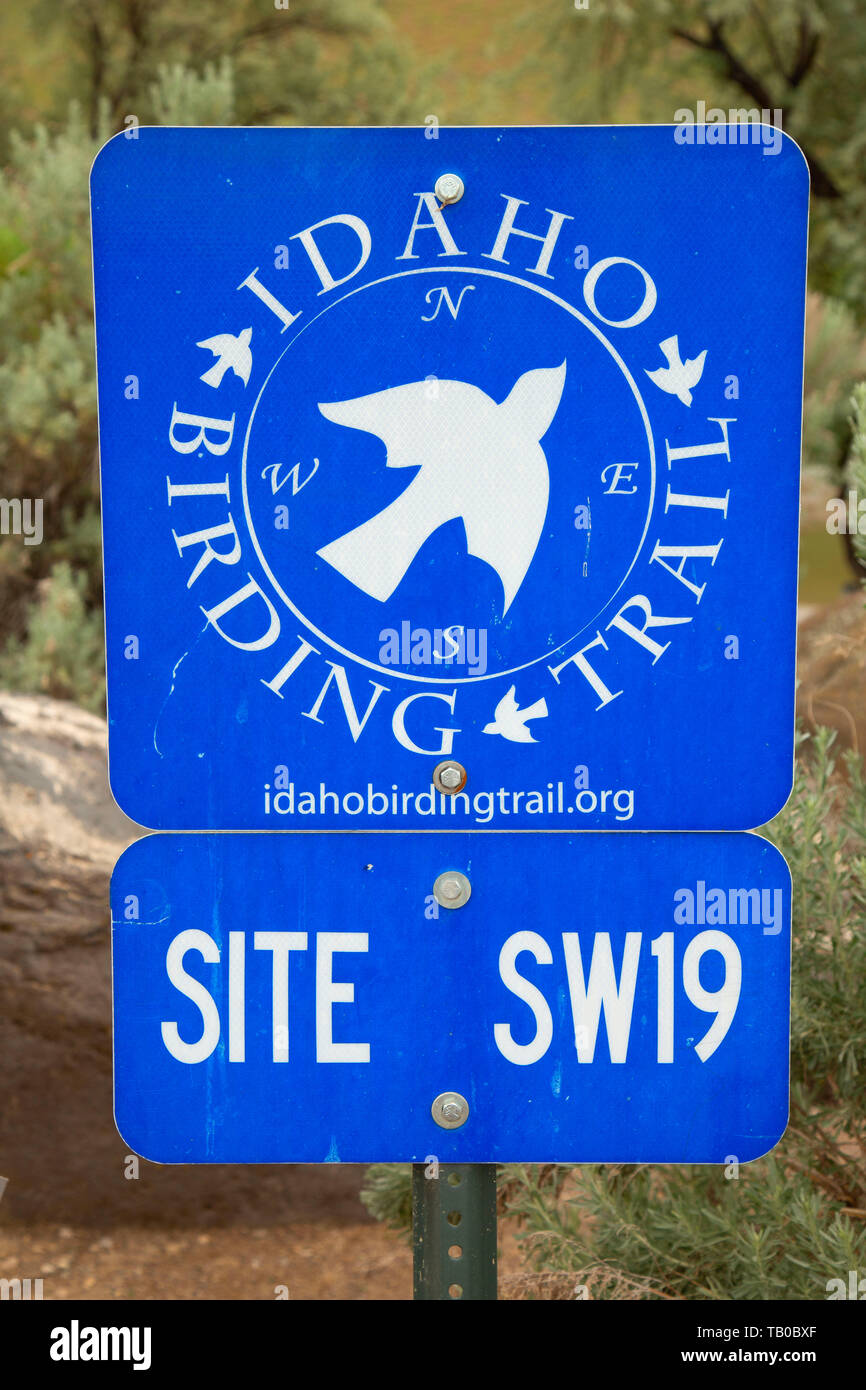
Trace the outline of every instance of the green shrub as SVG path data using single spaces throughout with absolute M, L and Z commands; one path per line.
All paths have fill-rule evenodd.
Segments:
M 411 1166 L 407 1164 L 383 1164 L 374 1164 L 367 1169 L 361 1196 L 362 1202 L 370 1214 L 387 1225 L 390 1229 L 399 1231 L 407 1236 L 411 1233 L 412 1217 L 412 1195 Z
M 99 552 L 90 540 L 97 503 L 97 403 L 93 329 L 88 174 L 99 145 L 135 119 L 144 124 L 404 124 L 428 108 L 416 85 L 414 56 L 400 40 L 381 0 L 295 0 L 285 12 L 253 0 L 228 5 L 211 0 L 181 9 L 171 0 L 150 0 L 144 5 L 111 0 L 86 5 L 43 1 L 39 7 L 37 43 L 24 25 L 14 27 L 3 79 L 20 72 L 23 93 L 45 45 L 58 60 L 39 92 L 36 122 L 22 102 L 0 90 L 0 424 L 4 497 L 43 499 L 51 541 L 0 555 L 0 650 L 7 644 L 3 666 L 18 681 L 39 677 L 32 689 L 83 690 L 90 704 L 101 703 L 84 664 L 46 654 L 43 633 L 26 634 L 27 611 L 40 611 L 38 593 L 61 559 L 87 571 L 85 631 L 100 623 L 101 571 Z M 77 603 L 64 579 L 66 602 Z M 12 116 L 24 126 L 23 132 L 10 128 Z
M 861 382 L 854 390 L 850 404 L 851 442 L 845 469 L 845 485 L 855 492 L 859 511 L 861 506 L 866 513 L 866 382 Z M 860 522 L 856 533 L 851 536 L 854 553 L 859 563 L 866 568 L 866 534 L 861 534 Z
M 67 561 L 60 561 L 39 585 L 36 600 L 31 604 L 25 639 L 10 638 L 0 656 L 0 685 L 8 689 L 42 693 L 58 698 L 69 698 L 91 711 L 103 712 L 105 693 L 103 623 L 101 609 L 89 610 L 86 603 L 87 573 L 73 570 Z

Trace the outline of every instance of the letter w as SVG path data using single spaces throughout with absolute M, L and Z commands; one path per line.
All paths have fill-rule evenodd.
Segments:
M 585 982 L 578 933 L 563 933 L 562 937 L 575 1033 L 575 1046 L 579 1062 L 593 1062 L 601 1011 L 604 1010 L 610 1056 L 613 1063 L 622 1063 L 626 1061 L 641 942 L 641 932 L 626 932 L 620 981 L 616 979 L 609 932 L 595 934 L 588 988 Z

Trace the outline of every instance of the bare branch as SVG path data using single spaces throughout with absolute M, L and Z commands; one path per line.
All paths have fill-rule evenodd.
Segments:
M 95 14 L 88 23 L 85 33 L 85 39 L 90 77 L 89 85 L 90 107 L 88 115 L 91 135 L 95 136 L 97 132 L 100 103 L 106 80 L 107 54 L 107 46 L 104 33 Z
M 309 15 L 294 15 L 288 12 L 280 16 L 273 16 L 240 30 L 232 35 L 232 46 L 235 51 L 239 48 L 259 38 L 269 38 L 279 39 L 293 30 L 302 30 L 327 35 L 344 35 L 354 31 L 358 26 L 336 24 L 323 16 Z M 204 62 L 223 55 L 225 51 L 225 41 L 221 40 L 201 52 L 200 56 Z
M 726 66 L 726 76 L 734 82 L 762 108 L 770 110 L 774 109 L 774 103 L 769 91 L 757 75 L 749 72 L 730 47 L 724 35 L 722 23 L 717 21 L 709 24 L 710 34 L 708 38 L 703 40 L 687 32 L 675 28 L 671 30 L 672 34 L 724 59 Z
M 785 68 L 780 51 L 776 43 L 772 28 L 760 5 L 754 0 L 751 9 L 757 25 L 763 36 L 772 61 L 779 74 L 785 74 Z
M 812 67 L 820 44 L 820 35 L 814 31 L 810 31 L 805 17 L 800 20 L 799 29 L 798 52 L 794 67 L 787 79 L 794 90 L 799 86 Z
M 749 71 L 732 49 L 723 31 L 723 22 L 707 20 L 709 33 L 705 38 L 677 27 L 669 29 L 672 35 L 708 53 L 714 53 L 724 60 L 726 77 L 740 87 L 762 110 L 781 110 L 784 124 L 789 111 L 782 102 L 776 103 L 768 89 L 757 75 Z M 841 191 L 818 159 L 801 142 L 801 147 L 810 169 L 812 193 L 817 197 L 832 199 L 841 197 Z M 793 86 L 802 81 L 814 62 L 820 38 L 812 33 L 804 33 L 801 26 L 800 48 L 793 72 L 786 80 Z

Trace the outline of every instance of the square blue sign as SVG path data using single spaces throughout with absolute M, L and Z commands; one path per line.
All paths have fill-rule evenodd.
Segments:
M 115 136 L 96 157 L 92 187 L 112 791 L 128 815 L 150 828 L 521 830 L 743 829 L 764 823 L 785 803 L 792 781 L 797 537 L 808 177 L 799 147 L 768 127 L 732 127 L 726 143 L 682 142 L 682 126 L 570 128 L 424 129 L 137 129 Z M 436 768 L 458 763 L 456 795 L 432 781 Z

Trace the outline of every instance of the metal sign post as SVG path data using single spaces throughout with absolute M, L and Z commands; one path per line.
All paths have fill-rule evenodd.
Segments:
M 497 1296 L 497 1237 L 496 1166 L 491 1164 L 429 1164 L 412 1165 L 414 1296 L 416 1300 L 495 1300 Z

